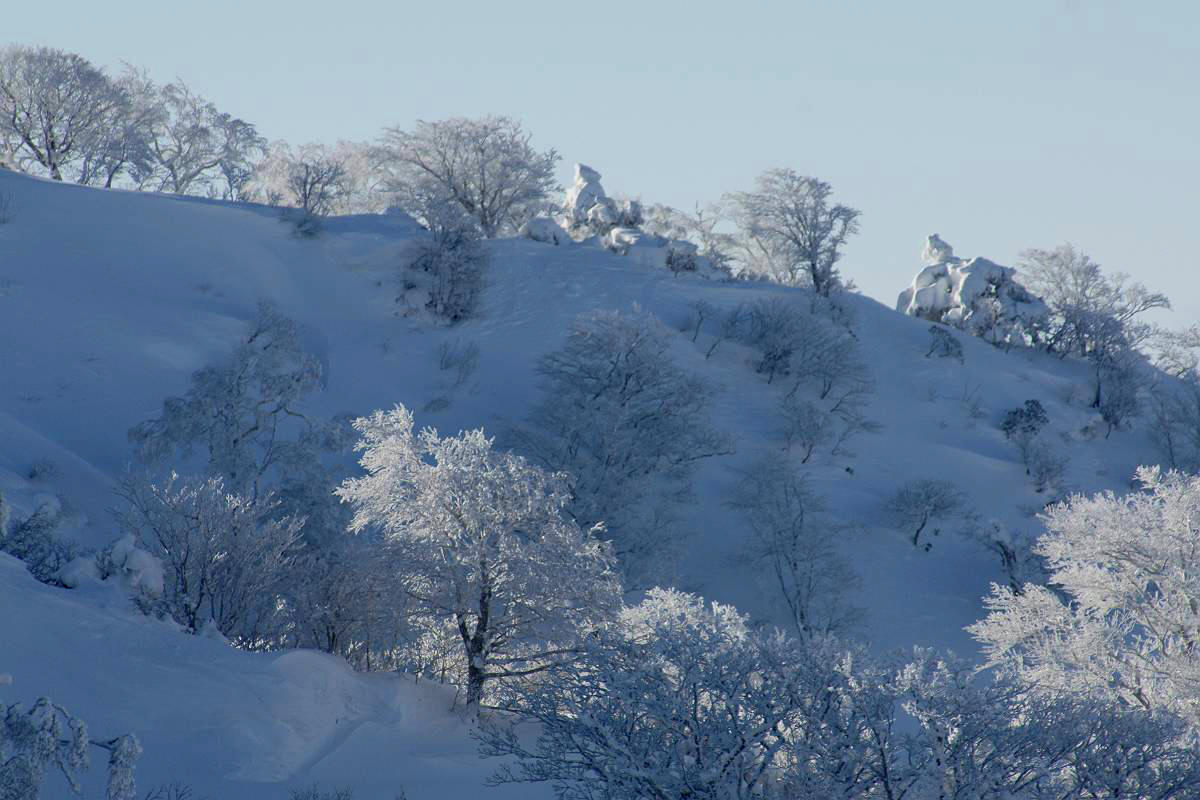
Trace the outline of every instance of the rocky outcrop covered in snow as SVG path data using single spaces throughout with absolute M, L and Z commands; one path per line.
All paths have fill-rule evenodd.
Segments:
M 1033 342 L 1048 313 L 1046 305 L 1016 280 L 1016 270 L 979 257 L 967 260 L 954 256 L 952 247 L 934 233 L 927 238 L 922 255 L 925 266 L 898 298 L 896 308 L 903 313 L 955 326 L 996 344 L 1024 344 Z

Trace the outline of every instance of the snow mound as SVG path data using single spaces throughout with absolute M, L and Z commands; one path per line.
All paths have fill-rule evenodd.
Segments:
M 563 228 L 555 220 L 548 217 L 536 217 L 523 224 L 519 230 L 519 235 L 535 241 L 557 245 L 568 243 L 573 241 Z
M 897 299 L 896 310 L 909 315 L 954 326 L 997 344 L 1025 344 L 1031 341 L 1048 313 L 1048 307 L 1016 280 L 1016 270 L 977 256 L 968 260 L 954 256 L 952 247 L 935 233 L 927 238 L 922 254 L 925 266 Z

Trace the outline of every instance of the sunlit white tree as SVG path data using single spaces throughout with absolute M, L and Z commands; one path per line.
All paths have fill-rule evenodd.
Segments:
M 457 630 L 467 681 L 467 705 L 478 707 L 488 682 L 534 674 L 573 657 L 582 638 L 618 608 L 621 592 L 609 548 L 590 531 L 581 530 L 563 511 L 569 498 L 563 476 L 546 472 L 509 453 L 498 452 L 480 429 L 445 438 L 430 428 L 415 433 L 412 414 L 402 406 L 355 421 L 366 476 L 345 481 L 337 493 L 354 507 L 353 530 L 377 526 L 388 537 L 394 571 L 415 615 L 431 622 L 448 622 Z

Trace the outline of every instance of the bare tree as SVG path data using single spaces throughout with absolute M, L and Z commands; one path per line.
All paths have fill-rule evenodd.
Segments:
M 838 550 L 837 540 L 847 531 L 827 518 L 824 501 L 809 489 L 804 479 L 784 457 L 772 454 L 748 469 L 729 504 L 743 513 L 750 525 L 751 539 L 745 556 L 752 565 L 768 569 L 778 597 L 786 607 L 797 634 L 802 638 L 844 633 L 858 621 L 862 612 L 847 600 L 860 581 Z
M 65 169 L 81 157 L 84 149 L 101 135 L 103 128 L 112 124 L 122 105 L 122 94 L 102 71 L 80 56 L 55 49 L 12 46 L 0 54 L 0 122 L 16 149 L 17 156 L 39 166 L 54 180 L 63 181 Z
M 846 240 L 858 230 L 858 210 L 842 204 L 831 204 L 832 186 L 828 183 L 785 168 L 768 170 L 757 178 L 755 191 L 735 193 L 726 200 L 743 236 L 743 250 L 752 259 L 766 264 L 773 278 L 789 285 L 798 285 L 805 280 L 819 295 L 827 296 L 841 284 L 836 266 Z
M 912 540 L 914 547 L 919 547 L 919 538 L 930 522 L 937 518 L 946 516 L 958 510 L 963 505 L 964 496 L 950 481 L 922 479 L 906 482 L 886 504 L 885 509 L 892 517 L 898 528 L 913 529 Z M 931 545 L 926 544 L 925 549 L 930 549 Z
M 283 598 L 290 565 L 300 546 L 304 520 L 292 517 L 270 520 L 278 504 L 268 496 L 252 499 L 229 493 L 222 478 L 180 479 L 174 473 L 165 484 L 155 485 L 130 479 L 118 490 L 129 506 L 119 517 L 123 528 L 162 562 L 165 571 L 162 598 L 173 619 L 195 634 L 210 624 L 238 645 L 258 650 L 276 643 L 281 633 Z
M 332 213 L 345 190 L 347 174 L 344 163 L 320 144 L 310 144 L 302 147 L 292 159 L 288 169 L 287 183 L 294 202 L 306 214 L 322 216 Z
M 553 174 L 560 155 L 552 149 L 540 153 L 531 146 L 531 137 L 516 120 L 501 116 L 488 116 L 477 119 L 455 118 L 432 122 L 419 121 L 411 132 L 396 127 L 387 129 L 380 146 L 380 162 L 389 173 L 389 184 L 406 209 L 419 211 L 426 203 L 413 201 L 432 196 L 447 199 L 457 204 L 478 223 L 485 236 L 491 238 L 506 230 L 514 230 L 545 204 L 548 194 L 559 187 Z
M 584 526 L 603 521 L 629 579 L 639 583 L 655 573 L 659 560 L 674 545 L 679 533 L 674 519 L 679 505 L 690 497 L 692 475 L 699 461 L 732 450 L 732 441 L 712 428 L 709 419 L 710 386 L 680 367 L 672 357 L 670 333 L 650 314 L 636 308 L 632 314 L 598 310 L 581 316 L 572 325 L 564 347 L 541 358 L 538 369 L 543 377 L 543 396 L 530 415 L 531 429 L 516 432 L 522 444 L 546 467 L 568 473 L 574 478 L 570 513 Z

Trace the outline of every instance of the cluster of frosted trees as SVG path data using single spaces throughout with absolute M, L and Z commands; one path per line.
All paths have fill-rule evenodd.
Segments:
M 396 205 L 430 228 L 445 228 L 451 216 L 463 217 L 483 238 L 515 234 L 524 222 L 553 209 L 559 153 L 534 147 L 530 134 L 515 120 L 504 115 L 416 122 L 411 128 L 390 127 L 374 142 L 307 143 L 267 142 L 253 124 L 224 111 L 179 80 L 159 85 L 141 70 L 129 66 L 114 76 L 78 55 L 47 47 L 11 46 L 0 52 L 0 166 L 94 186 L 134 188 L 299 208 L 299 232 L 315 233 L 315 220 L 331 214 L 380 213 Z M 857 231 L 860 211 L 833 200 L 830 183 L 786 169 L 772 169 L 759 176 L 752 191 L 732 193 L 715 206 L 689 214 L 661 205 L 651 206 L 644 218 L 645 229 L 693 242 L 702 256 L 731 273 L 808 286 L 824 297 L 843 285 L 837 266 L 847 239 Z

